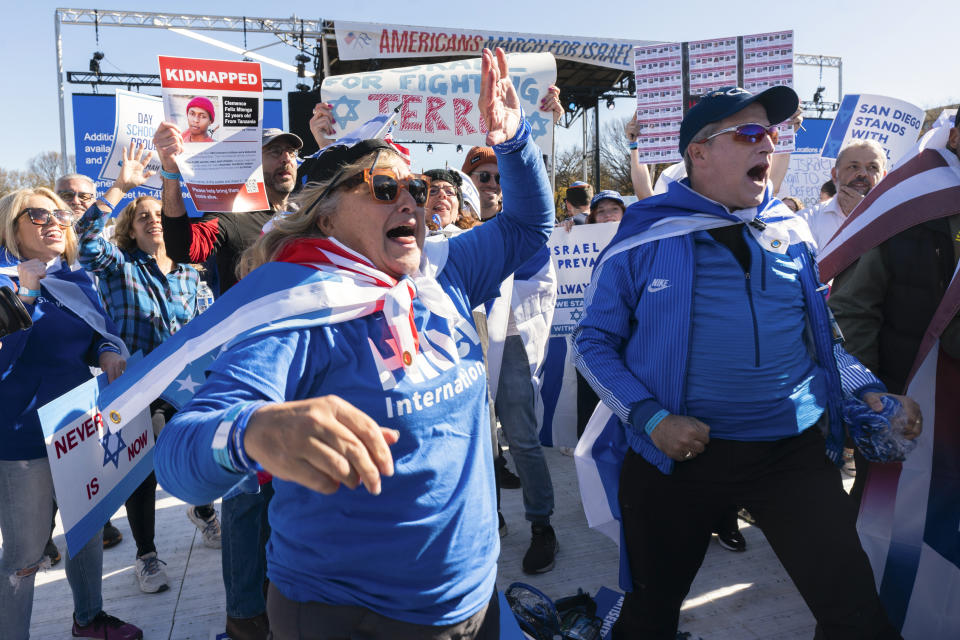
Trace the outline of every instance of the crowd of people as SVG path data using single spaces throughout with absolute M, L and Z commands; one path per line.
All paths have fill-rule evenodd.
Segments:
M 153 138 L 163 181 L 162 199 L 138 196 L 111 220 L 121 199 L 152 176 L 144 148 L 125 149 L 120 176 L 102 195 L 85 175 L 67 174 L 52 189 L 22 189 L 0 198 L 0 284 L 14 291 L 33 325 L 4 337 L 0 351 L 0 396 L 10 408 L 0 422 L 0 626 L 4 638 L 29 638 L 35 573 L 61 560 L 51 535 L 57 500 L 37 410 L 102 370 L 111 382 L 124 374 L 130 353 L 151 351 L 193 325 L 205 281 L 218 289 L 218 305 L 238 307 L 267 292 L 312 286 L 311 314 L 277 305 L 261 330 L 229 340 L 192 399 L 179 410 L 158 397 L 150 407 L 156 441 L 155 470 L 125 501 L 136 549 L 134 576 L 146 594 L 169 588 L 155 539 L 156 483 L 183 501 L 206 546 L 221 549 L 227 635 L 234 640 L 305 638 L 499 638 L 496 562 L 508 525 L 500 510 L 500 490 L 520 489 L 531 538 L 521 568 L 530 575 L 554 569 L 562 537 L 553 527 L 554 487 L 540 442 L 538 399 L 557 286 L 546 240 L 555 228 L 617 223 L 617 232 L 596 263 L 576 333 L 578 438 L 599 401 L 611 410 L 627 444 L 618 493 L 630 585 L 612 637 L 674 639 L 682 604 L 714 534 L 731 551 L 745 550 L 737 513 L 760 527 L 812 611 L 823 638 L 895 638 L 855 530 L 856 503 L 869 467 L 844 431 L 845 406 L 857 402 L 878 413 L 897 402 L 914 439 L 923 427 L 917 403 L 902 394 L 913 356 L 957 263 L 955 216 L 901 232 L 835 279 L 829 300 L 816 267 L 816 254 L 886 173 L 886 153 L 874 142 L 858 141 L 840 151 L 823 203 L 811 207 L 779 190 L 786 157 L 774 154 L 778 124 L 802 121 L 794 90 L 778 86 L 756 94 L 733 86 L 706 94 L 682 119 L 679 150 L 684 160 L 656 182 L 638 159 L 636 118 L 626 126 L 636 203 L 581 181 L 568 184 L 558 221 L 543 157 L 531 137 L 502 50 L 483 52 L 479 106 L 488 129 L 485 146 L 470 148 L 461 167 L 413 173 L 404 149 L 385 139 L 337 146 L 332 106 L 318 103 L 309 124 L 321 152 L 301 159 L 302 138 L 276 128 L 262 131 L 262 163 L 268 210 L 187 217 L 177 159 L 195 134 L 163 122 Z M 141 629 L 102 610 L 102 551 L 120 541 L 111 522 L 66 562 L 76 638 L 142 638 Z M 552 87 L 540 108 L 560 118 L 559 90 Z M 839 467 L 857 478 L 853 499 L 844 492 Z M 193 101 L 194 119 L 213 120 L 212 106 Z M 960 135 L 954 126 L 946 148 L 956 156 Z M 501 433 L 516 472 L 508 470 Z

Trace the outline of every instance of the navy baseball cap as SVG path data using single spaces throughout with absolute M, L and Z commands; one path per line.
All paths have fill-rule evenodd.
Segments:
M 616 202 L 625 208 L 625 204 L 623 198 L 620 193 L 614 190 L 603 190 L 596 194 L 592 199 L 590 203 L 590 207 L 591 211 L 595 209 L 601 200 L 611 200 Z
M 707 125 L 724 119 L 742 110 L 754 102 L 758 102 L 765 107 L 770 124 L 778 124 L 786 120 L 795 113 L 799 105 L 799 97 L 792 88 L 780 85 L 772 87 L 758 94 L 753 94 L 743 88 L 731 86 L 718 89 L 704 95 L 700 99 L 685 115 L 681 124 L 679 138 L 679 151 L 682 156 L 688 145 L 699 131 Z

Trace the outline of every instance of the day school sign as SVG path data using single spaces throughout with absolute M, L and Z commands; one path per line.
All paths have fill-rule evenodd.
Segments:
M 479 56 L 484 48 L 502 47 L 507 53 L 552 53 L 556 58 L 624 70 L 633 70 L 633 46 L 654 44 L 654 41 L 612 39 L 471 30 L 442 27 L 423 27 L 352 22 L 337 20 L 335 26 L 339 59 L 353 60 L 389 58 L 436 57 L 456 55 Z

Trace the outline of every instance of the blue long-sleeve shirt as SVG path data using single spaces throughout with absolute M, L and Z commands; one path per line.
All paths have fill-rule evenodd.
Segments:
M 494 586 L 499 547 L 482 352 L 469 309 L 498 294 L 500 282 L 545 243 L 553 224 L 551 192 L 537 147 L 524 138 L 513 152 L 497 149 L 506 209 L 482 227 L 450 239 L 435 278 L 453 302 L 460 317 L 453 323 L 430 313 L 416 297 L 413 304 L 421 351 L 413 371 L 406 370 L 384 340 L 391 335 L 381 312 L 333 325 L 277 332 L 236 344 L 217 359 L 206 382 L 192 401 L 168 424 L 157 444 L 154 457 L 159 481 L 173 494 L 192 503 L 201 504 L 226 492 L 243 476 L 216 463 L 211 444 L 222 421 L 243 402 L 285 402 L 334 393 L 359 408 L 381 425 L 399 430 L 400 441 L 391 448 L 396 474 L 383 480 L 381 495 L 342 488 L 330 496 L 321 495 L 294 483 L 274 479 L 275 495 L 270 508 L 272 535 L 267 549 L 269 578 L 285 596 L 294 600 L 365 606 L 388 617 L 420 624 L 451 624 L 469 618 L 487 603 Z

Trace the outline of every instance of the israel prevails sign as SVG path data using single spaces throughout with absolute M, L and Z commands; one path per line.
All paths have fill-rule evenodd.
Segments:
M 176 157 L 178 167 L 197 209 L 210 212 L 237 212 L 263 210 L 269 208 L 263 177 L 261 154 L 261 136 L 263 117 L 262 75 L 259 63 L 169 57 L 158 56 L 165 116 L 183 132 L 184 151 Z
M 577 444 L 577 380 L 575 370 L 572 334 L 583 315 L 585 290 L 589 284 L 596 259 L 616 233 L 618 222 L 575 226 L 568 232 L 561 227 L 556 227 L 547 243 L 557 276 L 557 297 L 542 377 L 541 394 L 544 410 L 540 438 L 543 445 L 573 447 Z
M 99 177 L 100 181 L 114 181 L 119 175 L 123 159 L 123 150 L 128 148 L 132 141 L 135 148 L 142 145 L 153 153 L 147 169 L 154 173 L 143 186 L 154 189 L 162 189 L 162 178 L 159 173 L 160 169 L 160 162 L 153 143 L 153 136 L 158 126 L 163 120 L 163 104 L 161 98 L 117 89 L 116 94 L 116 110 L 113 143 L 106 161 L 102 165 Z
M 653 44 L 653 41 L 630 40 L 573 36 L 540 35 L 497 31 L 498 32 L 439 27 L 424 27 L 353 22 L 337 20 L 334 24 L 339 59 L 346 60 L 429 57 L 480 56 L 482 49 L 500 47 L 508 53 L 551 53 L 556 58 L 591 64 L 602 67 L 631 70 L 633 62 L 633 46 Z
M 106 385 L 106 376 L 102 374 L 77 387 L 39 409 L 38 413 L 42 427 L 69 554 L 73 556 L 97 533 L 111 516 L 153 470 L 154 435 L 148 410 L 130 416 L 102 415 L 96 406 L 101 388 Z M 111 434 L 108 422 L 120 429 Z
M 484 144 L 486 128 L 477 105 L 481 82 L 481 58 L 472 58 L 450 62 L 326 77 L 321 88 L 322 101 L 332 103 L 338 137 L 350 135 L 355 129 L 377 115 L 393 113 L 396 106 L 401 107 L 392 136 L 399 141 L 410 140 L 418 142 L 457 143 L 469 146 Z M 516 54 L 508 56 L 510 75 L 537 144 L 546 154 L 552 151 L 553 125 L 551 115 L 539 110 L 539 103 L 556 79 L 556 61 L 550 53 Z
M 925 114 L 923 109 L 905 101 L 884 96 L 864 94 L 849 94 L 844 97 L 825 142 L 821 155 L 826 158 L 836 158 L 839 152 L 847 142 L 858 139 L 873 140 L 880 144 L 887 153 L 887 167 L 891 165 L 914 146 L 923 123 Z

